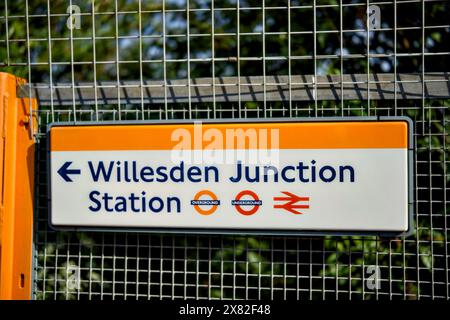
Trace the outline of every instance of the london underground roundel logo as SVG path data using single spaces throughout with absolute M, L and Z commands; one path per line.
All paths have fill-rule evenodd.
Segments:
M 232 204 L 240 214 L 247 216 L 249 216 L 255 214 L 258 210 L 261 205 L 262 205 L 262 201 L 261 201 L 256 193 L 250 190 L 243 190 L 237 194 L 234 200 L 232 200 Z M 244 197 L 249 197 L 253 199 L 241 199 Z M 250 207 L 250 209 L 246 210 L 242 207 Z
M 210 215 L 214 213 L 217 209 L 218 205 L 220 205 L 220 200 L 218 200 L 217 196 L 212 191 L 208 190 L 201 190 L 195 195 L 193 200 L 191 200 L 191 204 L 198 213 L 204 215 Z M 211 208 L 207 209 L 202 208 L 204 206 L 208 206 Z M 200 199 L 205 196 L 210 198 L 208 199 Z

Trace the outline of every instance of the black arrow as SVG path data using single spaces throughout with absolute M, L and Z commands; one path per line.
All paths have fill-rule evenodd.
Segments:
M 77 169 L 69 169 L 69 166 L 73 163 L 70 161 L 66 161 L 62 166 L 57 172 L 66 182 L 73 182 L 73 180 L 68 176 L 71 174 L 81 174 L 81 170 Z

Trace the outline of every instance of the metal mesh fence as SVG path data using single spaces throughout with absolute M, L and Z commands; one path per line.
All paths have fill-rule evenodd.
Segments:
M 392 299 L 449 298 L 449 242 L 448 238 L 450 94 L 449 70 L 450 54 L 449 0 L 390 0 L 382 1 L 342 0 L 266 1 L 262 0 L 42 1 L 4 0 L 0 5 L 0 69 L 26 78 L 31 85 L 19 87 L 19 95 L 37 97 L 40 110 L 33 110 L 39 120 L 36 184 L 36 206 L 33 299 L 147 299 L 152 298 L 259 299 Z M 295 117 L 400 116 L 409 116 L 414 122 L 415 233 L 407 238 L 351 237 L 278 237 L 206 236 L 124 233 L 87 233 L 55 232 L 48 228 L 46 132 L 48 123 L 62 121 L 101 121 Z

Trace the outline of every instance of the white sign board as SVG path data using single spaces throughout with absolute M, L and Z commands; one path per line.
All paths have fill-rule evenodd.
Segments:
M 51 224 L 54 228 L 173 231 L 278 234 L 284 233 L 397 234 L 407 233 L 411 226 L 410 171 L 410 124 L 405 118 L 393 120 L 377 121 L 269 122 L 195 123 L 83 125 L 53 125 L 49 131 Z

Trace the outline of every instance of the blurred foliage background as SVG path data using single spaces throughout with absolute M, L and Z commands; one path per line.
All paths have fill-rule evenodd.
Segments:
M 69 1 L 16 1 L 0 3 L 0 70 L 24 77 L 34 83 L 85 81 L 148 80 L 229 76 L 273 75 L 332 74 L 449 72 L 449 1 L 395 1 L 377 3 L 381 10 L 381 29 L 370 33 L 365 30 L 367 2 L 356 0 L 292 0 L 241 0 L 202 0 L 104 1 L 72 1 L 80 10 L 80 28 L 71 30 L 67 26 Z M 390 298 L 449 297 L 447 224 L 449 143 L 449 100 L 418 100 L 388 101 L 318 101 L 319 116 L 356 115 L 408 115 L 415 122 L 415 205 L 416 231 L 408 238 L 389 239 L 378 237 L 264 237 L 161 235 L 126 233 L 72 233 L 51 231 L 47 226 L 46 156 L 44 147 L 38 151 L 38 189 L 36 236 L 35 291 L 37 299 L 166 297 L 181 296 L 223 298 Z M 241 114 L 235 104 L 221 103 L 219 117 L 263 117 L 261 104 L 243 102 Z M 169 118 L 185 118 L 190 111 L 193 118 L 209 118 L 212 105 L 204 103 L 189 111 L 185 104 L 172 105 Z M 369 290 L 366 285 L 369 265 L 380 266 L 380 286 L 378 290 Z M 316 103 L 294 102 L 295 116 L 313 116 Z M 67 285 L 74 275 L 68 272 L 72 265 L 79 267 L 81 283 L 77 290 Z M 286 116 L 287 104 L 270 102 L 271 116 Z M 154 118 L 163 118 L 164 105 L 144 105 Z M 113 106 L 102 106 L 101 120 L 113 119 L 118 110 Z M 42 133 L 49 121 L 49 108 L 39 110 Z M 70 113 L 62 107 L 53 111 L 57 121 L 70 119 Z M 76 106 L 90 115 L 85 120 L 92 120 L 93 106 Z M 135 110 L 142 106 L 123 106 L 123 110 Z M 41 134 L 40 145 L 45 146 L 45 135 Z M 126 113 L 125 118 L 133 119 L 133 113 Z M 367 59 L 367 44 L 372 58 Z

